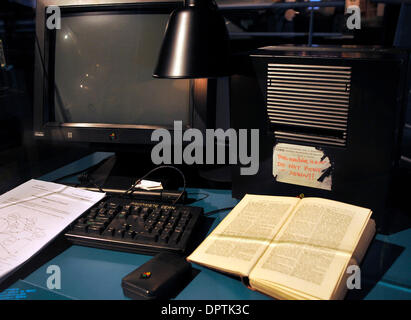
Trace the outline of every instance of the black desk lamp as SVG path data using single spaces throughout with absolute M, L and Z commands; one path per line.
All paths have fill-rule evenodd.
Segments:
M 217 5 L 214 0 L 185 0 L 183 8 L 177 9 L 171 13 L 160 52 L 157 65 L 152 76 L 159 78 L 172 78 L 176 79 L 185 78 L 211 78 L 225 76 L 229 75 L 229 39 L 224 19 L 218 11 Z

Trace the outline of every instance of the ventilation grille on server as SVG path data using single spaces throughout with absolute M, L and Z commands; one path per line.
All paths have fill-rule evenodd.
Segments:
M 309 65 L 283 64 L 270 64 L 268 65 L 267 84 L 267 113 L 275 136 L 280 139 L 317 143 L 329 145 L 346 146 L 351 74 L 351 67 L 341 66 Z

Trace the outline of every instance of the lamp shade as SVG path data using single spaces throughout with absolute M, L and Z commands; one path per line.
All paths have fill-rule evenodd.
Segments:
M 177 9 L 171 13 L 165 33 L 157 64 L 153 74 L 154 77 L 163 78 L 210 78 L 224 76 L 229 74 L 229 39 L 224 19 L 218 11 L 217 6 L 213 0 L 186 0 L 183 8 Z

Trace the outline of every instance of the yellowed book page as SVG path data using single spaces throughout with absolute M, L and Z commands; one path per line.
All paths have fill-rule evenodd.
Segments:
M 339 282 L 334 291 L 330 299 L 337 300 L 343 300 L 348 290 L 347 282 L 348 278 L 351 274 L 347 272 L 347 268 L 353 265 L 354 265 L 358 266 L 358 262 L 354 259 L 350 259 L 345 269 L 343 270 L 345 270 L 340 277 Z
M 241 276 L 247 276 L 256 262 L 267 248 L 269 244 L 286 220 L 289 215 L 300 199 L 292 197 L 281 197 L 254 195 L 247 194 L 202 243 L 187 259 L 190 261 L 223 271 L 229 272 Z
M 347 266 L 347 268 L 352 265 L 360 265 L 363 258 L 374 236 L 376 231 L 376 227 L 374 219 L 369 219 L 367 224 L 365 228 L 362 233 L 361 237 L 354 251 L 351 259 Z M 332 296 L 332 299 L 343 299 L 347 291 L 347 278 L 352 274 L 346 272 L 342 274 L 338 284 Z
M 273 297 L 273 298 L 281 300 L 319 300 L 318 298 L 307 295 L 299 291 L 290 289 L 290 288 L 274 284 L 271 282 L 263 280 L 256 281 L 250 280 L 250 284 L 253 289 Z
M 376 232 L 376 225 L 374 220 L 370 219 L 357 246 L 353 254 L 353 258 L 360 264 L 372 240 Z
M 299 203 L 290 217 L 270 244 L 268 249 L 252 271 L 250 277 L 254 282 L 263 279 L 319 299 L 330 299 L 350 259 L 371 214 L 371 210 L 330 200 L 315 198 L 305 198 Z

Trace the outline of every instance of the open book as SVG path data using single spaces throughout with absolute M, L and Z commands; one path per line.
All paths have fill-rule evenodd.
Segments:
M 375 233 L 375 222 L 370 218 L 372 210 L 330 200 L 318 198 L 304 198 L 252 195 L 247 194 L 238 204 L 186 260 L 241 277 L 250 288 L 280 299 L 343 299 L 347 290 L 347 279 L 351 274 L 346 272 L 348 266 L 360 263 Z

